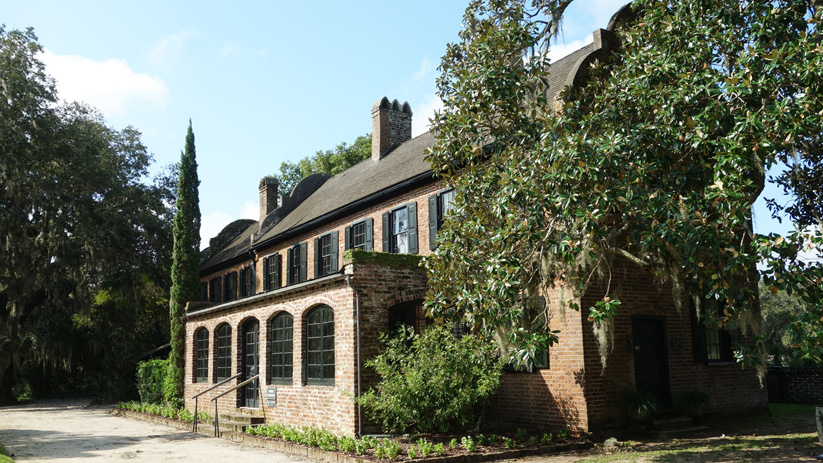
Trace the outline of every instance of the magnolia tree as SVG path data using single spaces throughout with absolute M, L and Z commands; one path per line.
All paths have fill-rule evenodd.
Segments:
M 595 327 L 604 363 L 610 349 L 609 334 L 622 300 L 615 284 L 608 284 L 591 307 L 577 307 L 574 302 L 593 278 L 609 283 L 616 264 L 634 266 L 671 288 L 679 311 L 693 300 L 704 322 L 754 332 L 755 343 L 738 351 L 738 360 L 762 366 L 764 351 L 756 283 L 758 265 L 770 291 L 785 290 L 802 298 L 810 309 L 793 324 L 794 343 L 808 358 L 821 360 L 823 277 L 820 261 L 801 259 L 802 255 L 821 256 L 823 160 L 823 47 L 820 32 L 821 11 L 805 0 L 758 2 L 723 0 L 636 1 L 615 27 L 614 51 L 588 69 L 588 83 L 561 91 L 559 102 L 549 101 L 547 50 L 568 0 L 490 0 L 473 2 L 467 10 L 459 43 L 448 46 L 437 87 L 445 106 L 432 121 L 438 141 L 428 157 L 435 172 L 458 191 L 454 212 L 438 236 L 440 247 L 426 262 L 431 274 L 428 307 L 434 315 L 466 319 L 495 337 L 504 352 L 529 365 L 537 353 L 563 337 L 552 324 L 551 306 L 540 298 L 560 291 L 559 306 L 585 311 Z M 752 206 L 768 181 L 787 191 L 790 204 L 769 203 L 774 213 L 789 216 L 797 230 L 787 236 L 755 234 L 752 225 Z M 779 176 L 767 174 L 775 165 L 784 168 Z

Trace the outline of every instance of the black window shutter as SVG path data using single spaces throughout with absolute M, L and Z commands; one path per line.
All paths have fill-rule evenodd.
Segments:
M 438 227 L 437 200 L 437 194 L 432 195 L 428 198 L 428 202 L 429 230 L 429 244 L 430 250 L 436 249 L 436 242 Z
M 394 252 L 390 247 L 390 229 L 391 225 L 390 216 L 390 212 L 383 213 L 382 222 L 382 252 L 389 253 Z
M 293 270 L 294 248 L 289 248 L 287 251 L 287 284 L 292 284 L 295 280 L 292 274 Z
M 307 244 L 308 243 L 304 242 L 299 244 L 299 258 L 300 267 L 299 280 L 301 282 L 306 281 L 307 277 Z
M 254 265 L 254 261 L 248 268 L 249 273 L 250 273 L 249 277 L 250 285 L 249 296 L 254 295 L 255 295 L 256 291 L 256 274 Z
M 364 250 L 369 251 L 373 250 L 373 218 L 368 218 L 364 220 L 365 235 L 365 239 Z
M 321 238 L 314 238 L 314 278 L 321 276 L 321 271 L 322 267 L 321 262 Z
M 330 267 L 330 272 L 336 272 L 338 268 L 338 249 L 339 245 L 338 243 L 339 237 L 339 233 L 336 231 L 332 231 L 330 235 L 331 246 L 330 257 L 331 263 Z
M 276 289 L 282 287 L 282 256 L 278 253 L 275 257 L 274 265 L 276 265 L 275 270 L 275 281 L 273 285 L 272 284 L 272 289 Z
M 350 226 L 346 226 L 345 229 L 344 233 L 345 247 L 344 245 L 345 250 L 347 250 L 351 249 L 351 231 L 352 227 Z
M 416 202 L 407 203 L 408 213 L 408 221 L 409 225 L 408 234 L 408 245 L 409 253 L 414 254 L 418 254 L 418 244 L 417 221 L 417 207 Z
M 708 362 L 708 356 L 706 342 L 706 327 L 697 315 L 694 302 L 690 301 L 689 307 L 693 331 L 693 345 L 694 361 L 704 363 Z
M 263 262 L 263 269 L 264 291 L 268 291 L 272 289 L 272 285 L 270 281 L 270 257 L 264 257 Z

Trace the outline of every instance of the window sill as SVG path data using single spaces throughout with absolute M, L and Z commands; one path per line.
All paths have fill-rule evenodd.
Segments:
M 309 386 L 317 386 L 334 387 L 334 381 L 333 379 L 329 380 L 320 380 L 314 379 L 316 380 L 307 380 L 306 384 L 304 385 Z
M 713 367 L 719 367 L 736 365 L 738 364 L 734 361 L 729 361 L 713 360 L 709 360 L 707 363 L 708 366 Z
M 276 378 L 274 379 L 270 379 L 267 384 L 269 385 L 286 386 L 292 386 L 293 384 L 293 379 L 291 378 Z

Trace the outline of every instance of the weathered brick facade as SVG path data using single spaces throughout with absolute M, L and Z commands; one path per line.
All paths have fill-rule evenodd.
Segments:
M 377 431 L 373 426 L 361 422 L 353 398 L 377 379 L 363 365 L 380 352 L 379 334 L 388 331 L 390 314 L 412 310 L 419 326 L 423 314 L 419 306 L 427 290 L 427 278 L 420 267 L 394 264 L 390 259 L 345 259 L 347 229 L 365 220 L 369 223 L 371 252 L 387 253 L 396 249 L 386 243 L 386 225 L 394 230 L 391 212 L 406 206 L 410 253 L 430 254 L 430 232 L 437 229 L 443 186 L 423 160 L 424 152 L 435 141 L 430 133 L 411 139 L 411 111 L 408 105 L 382 98 L 373 107 L 373 157 L 333 177 L 317 174 L 303 180 L 276 208 L 277 186 L 271 178 L 260 181 L 260 221 L 238 229 L 234 239 L 220 239 L 220 249 L 210 249 L 200 272 L 204 284 L 245 268 L 254 269 L 253 294 L 230 302 L 192 304 L 186 317 L 187 357 L 185 380 L 186 407 L 193 408 L 192 396 L 215 384 L 216 329 L 226 322 L 231 328 L 231 374 L 241 373 L 244 323 L 253 319 L 259 322 L 258 350 L 262 391 L 268 386 L 272 318 L 286 311 L 293 319 L 293 377 L 290 384 L 276 383 L 276 406 L 267 406 L 263 398 L 258 407 L 269 421 L 298 426 L 318 426 L 343 435 Z M 765 389 L 761 387 L 755 373 L 730 363 L 696 361 L 694 328 L 689 310 L 676 311 L 671 289 L 656 284 L 650 276 L 626 264 L 617 264 L 611 276 L 612 291 L 624 302 L 614 323 L 614 344 L 603 368 L 592 326 L 583 313 L 560 307 L 557 289 L 544 295 L 554 315 L 550 324 L 561 331 L 559 343 L 550 349 L 548 366 L 529 373 L 506 373 L 500 390 L 492 401 L 489 418 L 527 426 L 553 428 L 568 426 L 583 432 L 613 423 L 620 413 L 620 396 L 625 390 L 640 389 L 638 377 L 646 384 L 648 365 L 643 364 L 643 376 L 636 370 L 641 354 L 658 359 L 651 372 L 671 404 L 685 391 L 698 390 L 709 394 L 713 411 L 760 410 L 767 404 Z M 334 384 L 307 384 L 308 318 L 317 307 L 330 307 L 333 314 Z M 595 41 L 554 64 L 549 87 L 558 93 L 567 83 L 579 83 L 589 62 L 607 53 L 609 31 L 597 31 Z M 208 379 L 195 383 L 195 336 L 201 328 L 209 331 Z M 330 245 L 337 262 L 319 275 L 316 269 L 318 238 L 331 234 L 338 240 Z M 287 254 L 297 245 L 305 245 L 304 279 L 288 281 Z M 577 303 L 587 308 L 603 297 L 605 282 L 594 280 Z M 274 254 L 282 257 L 278 284 L 267 285 L 264 264 Z M 219 410 L 231 412 L 244 405 L 239 391 L 219 399 Z M 650 331 L 660 343 L 651 350 L 635 342 L 641 329 Z M 210 410 L 212 397 L 228 388 L 227 384 L 201 397 L 202 409 Z

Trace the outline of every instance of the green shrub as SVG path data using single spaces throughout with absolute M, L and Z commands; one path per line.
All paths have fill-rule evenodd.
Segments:
M 570 434 L 570 429 L 566 427 L 559 430 L 557 433 L 558 438 L 563 439 L 565 439 L 569 438 Z
M 151 404 L 157 404 L 166 402 L 166 398 L 165 393 L 167 388 L 166 384 L 167 378 L 170 374 L 170 365 L 168 360 L 157 359 L 138 363 L 136 378 L 138 392 L 142 403 Z
M 338 444 L 340 451 L 350 454 L 355 452 L 356 445 L 356 441 L 354 438 L 343 436 L 338 439 Z
M 449 448 L 453 450 L 457 449 L 459 443 L 457 439 L 458 438 L 452 438 L 449 442 Z
M 185 408 L 182 408 L 177 411 L 177 418 L 182 421 L 189 423 L 193 423 L 194 419 L 194 416 L 192 412 Z
M 398 443 L 390 440 L 385 440 L 386 454 L 389 460 L 395 460 L 402 452 L 402 450 Z
M 541 439 L 541 443 L 545 445 L 549 445 L 552 442 L 553 436 L 551 433 L 544 433 Z
M 382 380 L 358 400 L 372 420 L 380 423 L 385 431 L 397 433 L 407 432 L 411 428 L 418 432 L 446 432 L 453 429 L 463 429 L 477 423 L 476 414 L 500 385 L 501 362 L 494 352 L 494 345 L 472 334 L 457 338 L 444 326 L 430 326 L 418 335 L 409 328 L 401 330 L 392 337 L 382 336 L 382 342 L 387 345 L 382 354 L 366 364 L 375 369 Z
M 482 446 L 486 445 L 487 443 L 487 438 L 482 434 L 480 434 L 476 436 L 477 445 Z
M 9 454 L 6 450 L 1 444 L 0 447 L 0 463 L 13 463 L 13 461 Z
M 493 445 L 495 444 L 497 440 L 497 436 L 494 434 L 490 434 L 490 435 L 486 437 L 486 439 L 489 445 Z
M 446 454 L 445 450 L 445 446 L 443 443 L 439 443 L 434 446 L 434 453 L 439 456 L 443 456 Z
M 513 439 L 507 437 L 503 437 L 503 445 L 508 449 L 514 449 L 516 446 L 516 441 Z
M 527 440 L 529 435 L 527 431 L 526 430 L 522 428 L 518 428 L 516 432 L 516 438 L 519 442 L 523 442 Z
M 386 458 L 386 454 L 387 454 L 385 446 L 381 443 L 380 443 L 373 449 L 375 450 L 374 454 L 376 458 L 381 459 L 382 459 Z
M 469 436 L 464 436 L 461 440 L 462 445 L 466 450 L 470 452 L 473 452 L 477 449 L 477 445 L 473 439 Z
M 420 438 L 417 442 L 417 448 L 422 456 L 425 458 L 434 453 L 435 453 L 435 445 L 423 438 Z

